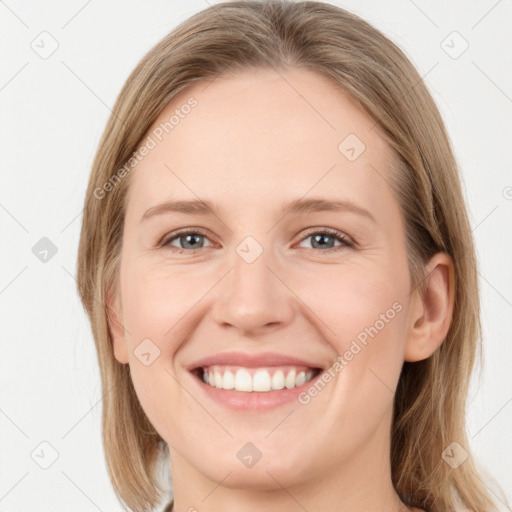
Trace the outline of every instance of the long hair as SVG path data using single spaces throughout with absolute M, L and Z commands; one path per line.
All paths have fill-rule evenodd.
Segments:
M 77 266 L 78 290 L 91 324 L 99 361 L 104 395 L 102 417 L 103 441 L 109 474 L 117 495 L 127 508 L 139 511 L 152 509 L 163 495 L 156 470 L 166 444 L 150 423 L 138 400 L 129 374 L 129 366 L 118 363 L 113 354 L 109 312 L 105 305 L 108 292 L 116 289 L 122 240 L 126 198 L 131 176 L 125 167 L 155 120 L 173 97 L 192 84 L 232 72 L 271 69 L 281 72 L 291 68 L 312 70 L 338 86 L 340 91 L 350 96 L 375 122 L 376 128 L 395 153 L 391 184 L 405 220 L 409 268 L 413 286 L 425 292 L 425 263 L 438 251 L 445 251 L 453 258 L 455 274 L 455 298 L 452 324 L 441 346 L 426 360 L 404 363 L 396 391 L 391 436 L 392 483 L 405 504 L 431 511 L 453 511 L 457 503 L 477 512 L 492 510 L 496 506 L 479 477 L 465 431 L 465 413 L 469 382 L 476 356 L 482 357 L 479 296 L 475 251 L 458 169 L 442 118 L 420 75 L 402 51 L 388 38 L 359 17 L 333 5 L 318 2 L 260 1 L 228 1 L 214 5 L 186 19 L 144 56 L 125 83 L 114 106 L 95 156 L 86 195 Z M 468 453 L 467 459 L 456 469 L 443 460 L 442 453 L 455 441 Z

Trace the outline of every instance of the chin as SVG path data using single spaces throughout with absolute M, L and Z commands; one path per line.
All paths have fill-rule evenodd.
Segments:
M 223 464 L 219 464 L 219 461 L 203 469 L 206 476 L 214 481 L 222 481 L 222 485 L 229 488 L 250 489 L 268 491 L 272 491 L 296 485 L 301 481 L 307 479 L 307 474 L 311 474 L 311 467 L 309 470 L 303 463 L 299 464 L 293 461 L 289 461 L 285 458 L 271 455 L 263 456 L 251 467 L 247 467 L 242 463 L 237 460 L 233 463 L 233 460 L 227 461 Z M 303 462 L 304 458 L 300 457 Z

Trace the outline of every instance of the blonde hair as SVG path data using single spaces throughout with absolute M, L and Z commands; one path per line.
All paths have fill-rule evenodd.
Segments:
M 481 336 L 479 301 L 475 251 L 457 167 L 439 111 L 416 69 L 397 46 L 361 18 L 340 8 L 319 2 L 257 1 L 238 1 L 216 4 L 188 18 L 146 54 L 128 78 L 114 106 L 95 157 L 86 195 L 77 267 L 79 293 L 91 323 L 99 360 L 103 390 L 103 439 L 109 474 L 120 500 L 132 510 L 149 510 L 155 506 L 164 492 L 157 482 L 156 469 L 165 444 L 144 413 L 133 387 L 128 366 L 114 359 L 106 296 L 116 289 L 129 175 L 117 180 L 106 194 L 97 192 L 123 168 L 168 102 L 182 90 L 199 81 L 211 80 L 221 74 L 267 68 L 279 72 L 291 68 L 309 69 L 329 79 L 359 104 L 375 121 L 377 128 L 396 154 L 391 184 L 404 214 L 412 285 L 425 292 L 425 263 L 438 251 L 445 251 L 453 258 L 455 274 L 455 299 L 452 325 L 441 347 L 426 360 L 404 363 L 396 392 L 391 437 L 391 465 L 393 486 L 405 504 L 431 511 L 453 510 L 457 501 L 473 511 L 491 510 L 495 505 L 478 475 L 465 432 L 465 411 L 468 386 Z M 455 470 L 442 459 L 442 453 L 454 440 L 468 452 L 468 458 Z

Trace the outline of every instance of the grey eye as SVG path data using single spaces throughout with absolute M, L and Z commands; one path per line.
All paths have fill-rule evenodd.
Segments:
M 166 246 L 175 247 L 179 249 L 190 250 L 202 248 L 206 246 L 205 242 L 210 240 L 204 235 L 197 232 L 186 232 L 184 233 L 179 233 L 174 236 L 167 241 L 164 245 Z

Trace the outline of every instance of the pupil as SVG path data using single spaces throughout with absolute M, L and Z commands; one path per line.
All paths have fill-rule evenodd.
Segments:
M 330 248 L 330 246 L 329 242 L 332 242 L 333 240 L 329 235 L 319 234 L 315 235 L 314 238 L 313 247 L 318 242 L 320 247 L 326 247 L 328 244 Z M 325 241 L 327 238 L 327 243 Z
M 187 244 L 190 244 L 188 248 L 193 247 L 191 248 L 196 247 L 201 244 L 195 243 L 192 241 L 203 235 L 191 234 L 189 234 L 185 236 L 185 243 L 183 248 L 187 248 Z

